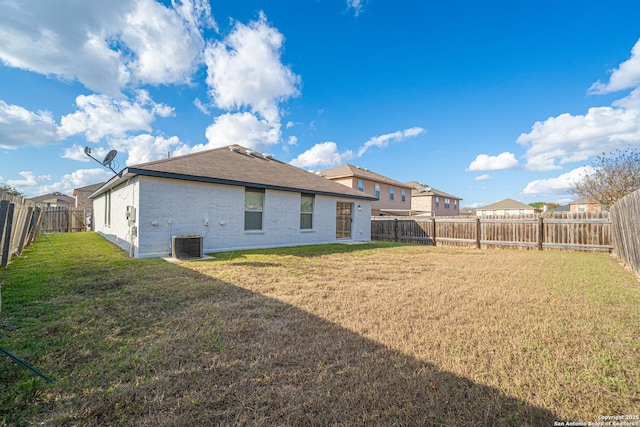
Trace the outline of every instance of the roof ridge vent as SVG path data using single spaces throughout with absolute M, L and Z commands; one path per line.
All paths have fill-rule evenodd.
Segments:
M 273 156 L 270 154 L 266 153 L 262 153 L 262 156 L 266 159 L 272 159 Z
M 253 150 L 247 149 L 246 152 L 246 154 L 250 155 L 254 155 L 256 152 Z
M 234 146 L 230 146 L 229 149 L 232 152 L 238 152 L 240 151 L 238 147 Z

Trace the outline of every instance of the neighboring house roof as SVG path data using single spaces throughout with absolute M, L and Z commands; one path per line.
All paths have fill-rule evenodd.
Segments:
M 74 189 L 73 194 L 73 196 L 77 196 L 79 192 L 87 192 L 92 193 L 97 190 L 103 185 L 104 185 L 104 182 L 100 182 L 102 183 L 99 183 L 87 186 Z
M 45 203 L 54 204 L 71 204 L 75 203 L 75 199 L 62 193 L 58 192 L 53 193 L 35 197 L 28 199 L 33 202 L 39 204 L 47 204 Z
M 540 210 L 531 206 L 515 200 L 510 198 L 508 198 L 501 201 L 476 209 L 479 210 L 493 210 L 514 209 L 519 209 Z
M 318 173 L 322 176 L 328 179 L 334 179 L 354 177 L 366 179 L 373 181 L 380 182 L 395 186 L 409 189 L 411 186 L 407 184 L 400 182 L 380 174 L 370 171 L 369 169 L 349 164 L 345 164 L 337 167 L 319 171 Z
M 458 197 L 444 192 L 436 189 L 424 184 L 420 183 L 416 181 L 412 181 L 405 183 L 412 188 L 412 197 L 429 196 L 436 196 L 449 198 L 453 199 L 462 200 L 462 199 Z
M 587 197 L 584 197 L 569 203 L 569 205 L 582 204 L 595 204 L 600 205 L 601 203 L 597 201 L 595 201 Z
M 275 159 L 269 155 L 256 152 L 237 145 L 232 145 L 219 148 L 151 162 L 127 167 L 88 197 L 93 198 L 137 175 L 200 182 L 253 187 L 286 191 L 305 192 L 314 194 L 353 198 L 372 201 L 377 199 L 345 186 L 323 178 L 320 176 Z

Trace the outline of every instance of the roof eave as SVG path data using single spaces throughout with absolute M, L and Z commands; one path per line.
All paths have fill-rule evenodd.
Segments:
M 260 188 L 285 191 L 305 193 L 370 201 L 379 200 L 372 196 L 359 195 L 344 193 L 319 190 L 273 185 L 252 182 L 238 181 L 209 177 L 198 176 L 183 174 L 150 170 L 132 167 L 124 170 L 118 179 L 113 179 L 107 182 L 95 192 L 88 197 L 93 198 L 137 175 L 161 178 L 175 179 L 187 181 L 208 183 Z

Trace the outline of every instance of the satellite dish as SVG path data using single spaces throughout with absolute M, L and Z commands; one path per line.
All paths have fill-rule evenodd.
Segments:
M 110 164 L 116 156 L 117 155 L 117 151 L 116 150 L 112 150 L 108 152 L 104 159 L 102 163 L 103 166 L 106 166 Z
M 111 164 L 117 154 L 117 150 L 112 150 L 108 152 L 103 161 L 101 162 L 97 159 L 91 155 L 91 150 L 89 147 L 85 147 L 84 152 L 87 156 L 99 163 L 108 168 L 118 176 L 121 177 L 122 173 L 117 172 L 112 168 Z

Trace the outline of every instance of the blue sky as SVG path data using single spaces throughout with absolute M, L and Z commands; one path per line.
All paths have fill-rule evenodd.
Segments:
M 636 1 L 554 1 L 308 0 L 284 1 L 128 0 L 94 1 L 1 0 L 0 5 L 0 180 L 31 196 L 60 191 L 71 195 L 73 189 L 109 179 L 113 174 L 82 154 L 87 145 L 98 158 L 116 148 L 115 168 L 236 143 L 312 171 L 347 163 L 356 164 L 403 182 L 415 180 L 462 198 L 462 206 L 477 207 L 510 197 L 527 203 L 538 201 L 565 203 L 575 198 L 568 192 L 571 182 L 589 172 L 594 155 L 640 145 L 640 3 Z

